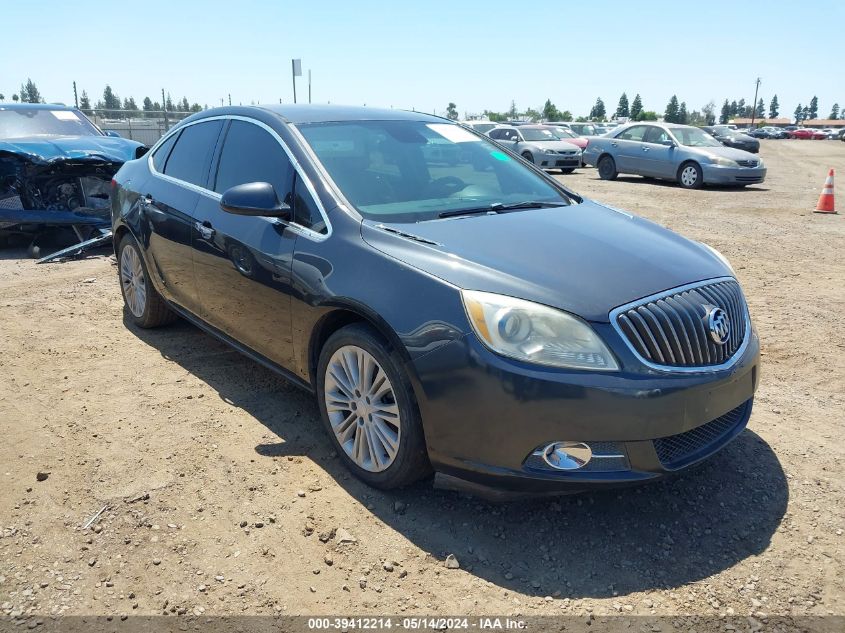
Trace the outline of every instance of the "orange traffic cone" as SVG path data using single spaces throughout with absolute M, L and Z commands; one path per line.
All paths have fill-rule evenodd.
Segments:
M 835 214 L 834 195 L 834 169 L 831 168 L 814 212 L 816 213 Z

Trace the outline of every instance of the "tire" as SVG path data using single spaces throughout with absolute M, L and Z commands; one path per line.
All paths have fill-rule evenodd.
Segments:
M 523 158 L 530 163 L 534 164 L 534 159 L 532 154 L 531 153 L 526 151 L 521 154 L 522 158 Z
M 419 410 L 401 358 L 374 329 L 364 324 L 355 323 L 338 330 L 326 342 L 321 350 L 317 370 L 317 391 L 320 413 L 330 439 L 347 468 L 358 478 L 373 487 L 388 490 L 408 485 L 428 475 L 431 471 Z M 370 371 L 359 371 L 362 359 L 366 359 Z
M 600 158 L 597 164 L 597 166 L 600 178 L 604 180 L 614 180 L 618 177 L 618 172 L 616 168 L 615 161 L 611 156 L 605 155 Z
M 168 324 L 176 320 L 176 315 L 169 307 L 150 282 L 148 273 L 138 244 L 132 235 L 127 233 L 119 243 L 117 256 L 119 281 L 127 315 L 134 324 L 142 328 L 152 328 Z
M 575 168 L 564 168 L 560 170 L 562 174 L 572 174 L 575 170 Z
M 677 175 L 677 180 L 681 187 L 687 189 L 700 189 L 703 185 L 703 172 L 701 167 L 697 163 L 689 161 L 683 164 L 679 167 Z

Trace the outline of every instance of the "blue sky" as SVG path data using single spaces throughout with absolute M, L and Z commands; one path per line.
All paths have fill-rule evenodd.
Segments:
M 175 98 L 214 106 L 230 92 L 234 103 L 292 101 L 290 58 L 302 58 L 304 71 L 313 70 L 313 101 L 442 111 L 453 100 L 461 113 L 508 109 L 512 98 L 519 108 L 540 107 L 548 97 L 561 109 L 585 115 L 599 95 L 613 111 L 621 93 L 641 94 L 646 108 L 662 112 L 673 92 L 693 110 L 714 99 L 719 106 L 725 98 L 753 100 L 755 77 L 763 78 L 760 94 L 767 104 L 777 92 L 782 114 L 791 115 L 797 104 L 818 95 L 820 116 L 827 116 L 834 101 L 845 107 L 845 42 L 841 34 L 845 19 L 845 1 L 704 2 L 700 3 L 608 1 L 541 3 L 527 5 L 511 2 L 322 0 L 293 2 L 285 0 L 97 2 L 42 1 L 3 3 L 3 52 L 0 56 L 0 91 L 8 98 L 31 76 L 47 101 L 73 102 L 72 80 L 96 102 L 108 82 L 119 96 L 159 100 L 162 87 Z M 298 101 L 307 99 L 306 76 L 298 79 Z

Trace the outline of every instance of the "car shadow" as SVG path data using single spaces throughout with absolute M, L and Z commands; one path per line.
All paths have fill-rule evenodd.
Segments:
M 701 466 L 678 476 L 645 486 L 548 499 L 494 504 L 453 492 L 433 490 L 430 479 L 403 490 L 383 492 L 370 488 L 349 474 L 325 434 L 314 397 L 184 321 L 159 330 L 140 330 L 125 320 L 129 329 L 141 340 L 160 351 L 161 355 L 207 383 L 224 401 L 242 409 L 279 439 L 254 447 L 258 456 L 268 458 L 295 455 L 309 458 L 385 524 L 439 560 L 453 553 L 465 571 L 502 588 L 529 595 L 577 598 L 614 596 L 656 589 L 669 589 L 703 580 L 766 550 L 788 507 L 788 485 L 779 460 L 767 443 L 749 430 Z
M 623 182 L 641 185 L 649 185 L 682 189 L 677 183 L 667 180 L 652 178 L 648 178 L 637 176 L 619 176 L 614 180 L 617 182 Z M 703 188 L 707 191 L 717 191 L 739 193 L 759 191 L 757 192 L 768 191 L 767 188 L 752 184 L 745 186 L 717 185 L 708 185 Z M 596 176 L 591 180 L 602 180 L 600 177 Z

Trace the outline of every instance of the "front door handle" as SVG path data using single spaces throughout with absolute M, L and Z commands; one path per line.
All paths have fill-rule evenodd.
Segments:
M 614 147 L 618 147 L 618 143 L 614 142 L 610 144 L 612 145 L 610 146 Z
M 645 152 L 648 152 L 649 150 L 649 148 L 648 147 L 644 147 L 641 149 Z
M 195 222 L 195 227 L 200 234 L 203 239 L 210 239 L 214 236 L 215 232 L 211 224 L 208 220 L 200 222 L 199 221 Z

